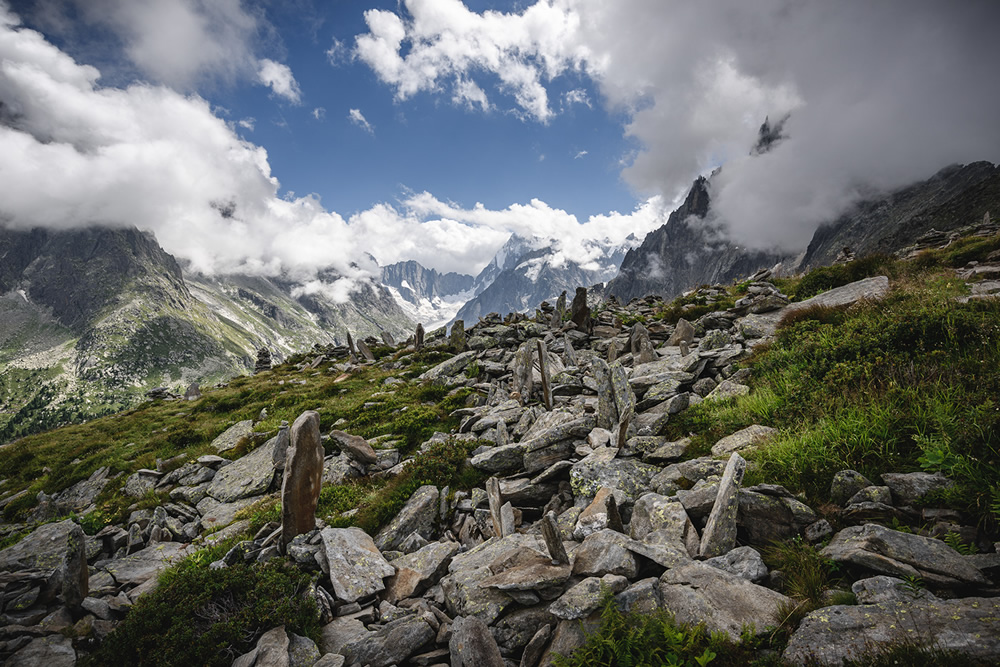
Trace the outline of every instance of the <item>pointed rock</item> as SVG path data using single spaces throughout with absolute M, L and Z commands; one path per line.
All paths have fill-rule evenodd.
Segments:
M 324 461 L 324 451 L 321 440 L 319 427 L 320 421 L 319 413 L 314 411 L 306 411 L 297 418 L 291 427 L 290 440 L 284 468 L 281 492 L 282 521 L 281 530 L 281 547 L 284 548 L 295 536 L 312 530 L 315 526 L 315 513 L 322 484 Z
M 504 667 L 505 663 L 495 640 L 489 629 L 483 621 L 474 617 L 458 617 L 452 625 L 452 635 L 449 644 L 451 667 Z
M 735 548 L 739 500 L 739 488 L 746 469 L 746 460 L 737 453 L 733 452 L 723 474 L 714 503 L 701 539 L 700 554 L 704 559 L 722 555 Z

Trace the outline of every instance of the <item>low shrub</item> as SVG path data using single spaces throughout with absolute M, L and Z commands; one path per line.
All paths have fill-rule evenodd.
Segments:
M 297 568 L 276 560 L 261 566 L 239 564 L 219 570 L 211 570 L 194 561 L 188 561 L 164 573 L 157 589 L 141 598 L 118 627 L 103 642 L 98 650 L 83 661 L 85 667 L 189 666 L 194 665 L 228 667 L 236 657 L 252 649 L 260 634 L 274 627 L 284 625 L 287 631 L 317 639 L 319 631 L 315 602 L 304 594 L 310 583 L 310 577 Z

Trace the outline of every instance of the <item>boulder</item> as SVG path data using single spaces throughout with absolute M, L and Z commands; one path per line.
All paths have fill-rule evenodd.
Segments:
M 459 551 L 460 545 L 455 542 L 433 542 L 414 552 L 395 559 L 391 564 L 395 569 L 395 573 L 385 581 L 387 601 L 394 604 L 400 600 L 414 596 L 432 585 L 445 574 L 453 556 Z
M 485 578 L 480 582 L 480 586 L 494 588 L 504 591 L 528 591 L 544 589 L 562 585 L 570 578 L 571 570 L 568 564 L 557 564 L 549 557 L 529 547 L 520 547 L 507 552 L 489 564 L 489 570 L 494 575 Z
M 141 585 L 151 580 L 161 572 L 196 551 L 193 547 L 175 542 L 166 542 L 149 546 L 125 557 L 97 563 L 98 568 L 110 574 L 119 585 Z
M 390 523 L 381 530 L 375 538 L 375 544 L 379 550 L 386 551 L 397 549 L 402 542 L 414 532 L 429 540 L 433 538 L 438 517 L 439 491 L 434 485 L 426 485 L 421 487 L 412 495 L 403 508 Z
M 349 434 L 339 430 L 334 430 L 330 432 L 330 437 L 336 444 L 340 448 L 342 452 L 352 459 L 364 465 L 372 465 L 378 463 L 378 457 L 375 451 L 365 439 L 359 436 Z
M 347 643 L 341 650 L 348 664 L 356 663 L 370 667 L 387 667 L 391 665 L 402 664 L 435 638 L 435 630 L 420 615 L 409 615 L 400 619 L 393 621 L 373 632 Z
M 710 632 L 725 632 L 734 641 L 738 641 L 744 628 L 751 627 L 756 635 L 763 635 L 767 627 L 775 625 L 780 621 L 779 612 L 782 608 L 794 604 L 789 598 L 774 591 L 754 584 L 741 577 L 703 563 L 694 562 L 670 569 L 661 576 L 659 585 L 664 607 L 671 610 L 678 622 L 693 625 L 704 622 Z
M 739 493 L 739 506 L 737 524 L 742 539 L 749 543 L 762 545 L 796 536 L 808 526 L 817 521 L 818 517 L 813 510 L 790 495 L 774 495 L 750 489 L 742 489 Z
M 894 530 L 875 524 L 847 527 L 836 534 L 830 544 L 819 553 L 837 562 L 864 568 L 878 573 L 901 577 L 915 576 L 923 578 L 927 584 L 943 586 L 962 585 L 987 585 L 988 581 L 983 574 L 960 554 L 940 540 Z
M 505 664 L 496 641 L 485 623 L 476 617 L 460 617 L 455 619 L 452 625 L 452 635 L 449 643 L 451 667 L 504 667 Z
M 575 553 L 573 561 L 573 574 L 580 576 L 602 576 L 606 574 L 622 575 L 629 578 L 635 577 L 638 571 L 638 564 L 634 555 L 626 546 L 630 541 L 627 537 L 615 531 L 606 529 L 592 534 L 585 538 Z
M 78 607 L 87 595 L 89 588 L 88 581 L 89 573 L 86 556 L 85 535 L 79 525 L 68 519 L 64 521 L 42 525 L 16 544 L 0 551 L 0 572 L 34 569 L 53 571 L 55 576 L 51 582 L 68 606 Z
M 832 667 L 841 665 L 846 660 L 860 660 L 872 650 L 913 643 L 942 651 L 950 651 L 991 664 L 1000 664 L 1000 598 L 964 598 L 952 600 L 923 599 L 897 600 L 854 606 L 835 606 L 818 609 L 805 617 L 790 639 L 782 658 L 792 664 L 815 664 Z
M 76 655 L 71 638 L 56 634 L 33 638 L 4 663 L 5 667 L 36 667 L 40 665 L 47 667 L 73 667 L 76 663 Z
M 324 528 L 321 533 L 323 547 L 322 551 L 327 573 L 331 581 L 333 592 L 337 599 L 346 602 L 353 602 L 384 590 L 383 578 L 395 575 L 395 568 L 386 561 L 370 537 L 363 530 L 356 528 Z
M 475 351 L 469 351 L 456 355 L 432 368 L 419 376 L 419 380 L 427 382 L 438 383 L 442 383 L 448 378 L 459 374 L 475 359 L 478 353 Z
M 882 475 L 883 482 L 889 487 L 893 499 L 897 505 L 911 505 L 933 491 L 953 486 L 954 482 L 940 473 L 933 474 L 920 472 L 912 473 L 887 473 Z
M 587 617 L 599 608 L 603 600 L 604 590 L 608 590 L 613 594 L 620 593 L 628 587 L 628 580 L 622 576 L 611 574 L 607 574 L 602 577 L 588 577 L 569 589 L 549 606 L 549 612 L 557 618 L 565 620 L 572 620 Z
M 842 506 L 858 492 L 862 489 L 873 485 L 865 476 L 858 472 L 853 470 L 843 470 L 835 473 L 831 483 L 831 501 L 836 504 Z
M 603 486 L 616 491 L 616 499 L 620 505 L 631 505 L 640 495 L 648 490 L 651 478 L 661 471 L 659 467 L 632 459 L 616 459 L 617 448 L 602 448 L 595 451 L 574 465 L 570 470 L 570 481 L 573 492 L 579 502 L 584 499 L 589 502 Z
M 778 430 L 773 428 L 754 424 L 721 439 L 711 448 L 712 456 L 725 456 L 735 452 L 741 452 L 768 440 L 777 434 Z
M 253 420 L 245 420 L 237 423 L 227 429 L 213 440 L 212 445 L 217 452 L 223 452 L 234 448 L 250 436 L 253 430 Z
M 759 552 L 748 546 L 735 548 L 724 555 L 704 560 L 705 564 L 715 567 L 755 583 L 760 583 L 767 579 L 769 572 Z
M 818 295 L 800 302 L 790 304 L 780 311 L 781 315 L 814 306 L 838 307 L 851 305 L 861 300 L 878 300 L 885 296 L 889 289 L 889 279 L 885 276 L 878 276 L 864 279 L 839 287 L 831 289 Z
M 208 487 L 208 495 L 223 503 L 228 503 L 252 496 L 261 495 L 269 489 L 274 478 L 273 454 L 278 442 L 274 437 L 263 445 L 218 471 Z

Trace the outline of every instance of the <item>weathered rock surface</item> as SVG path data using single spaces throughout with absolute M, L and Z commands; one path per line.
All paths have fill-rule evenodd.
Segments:
M 435 486 L 426 485 L 419 488 L 411 497 L 399 514 L 386 526 L 381 530 L 375 538 L 375 545 L 381 550 L 386 551 L 398 548 L 407 537 L 415 532 L 427 539 L 431 539 L 438 516 L 439 492 Z
M 960 554 L 940 540 L 894 530 L 875 524 L 852 526 L 839 531 L 821 554 L 837 562 L 864 568 L 878 573 L 901 577 L 922 577 L 929 585 L 986 585 L 988 581 L 979 570 L 963 558 Z
M 253 420 L 245 420 L 237 423 L 230 427 L 225 431 L 213 440 L 212 445 L 217 452 L 223 452 L 234 448 L 250 436 L 253 430 Z
M 1000 662 L 1000 598 L 965 598 L 954 600 L 898 600 L 869 605 L 824 607 L 807 615 L 790 639 L 783 658 L 793 664 L 803 664 L 812 659 L 819 665 L 839 666 L 845 660 L 861 658 L 874 647 L 894 644 L 915 643 L 944 651 L 952 651 L 988 662 Z
M 664 606 L 672 611 L 679 622 L 691 624 L 705 623 L 709 630 L 725 632 L 736 642 L 745 627 L 753 627 L 755 634 L 764 634 L 766 628 L 779 622 L 778 613 L 783 605 L 791 604 L 791 600 L 778 592 L 754 584 L 741 577 L 702 563 L 690 563 L 667 571 L 660 579 L 660 591 Z
M 339 529 L 335 528 L 326 528 L 321 532 L 323 543 L 323 552 L 327 570 L 336 598 L 345 602 L 353 602 L 384 590 L 383 578 L 395 575 L 395 568 L 386 561 L 371 538 L 363 530 L 356 528 Z
M 281 491 L 282 512 L 281 533 L 282 546 L 287 545 L 295 536 L 311 530 L 315 527 L 315 511 L 318 503 L 322 482 L 324 459 L 324 451 L 320 437 L 319 425 L 320 421 L 319 412 L 308 411 L 297 417 L 290 430 L 290 444 L 286 452 Z
M 262 494 L 270 488 L 274 477 L 273 454 L 278 440 L 272 439 L 260 447 L 230 464 L 217 472 L 208 488 L 208 495 L 223 503 L 227 503 Z
M 67 605 L 78 606 L 88 594 L 88 572 L 84 531 L 69 519 L 60 522 L 42 525 L 15 545 L 0 551 L 0 572 L 33 569 L 54 571 L 55 577 L 51 584 Z

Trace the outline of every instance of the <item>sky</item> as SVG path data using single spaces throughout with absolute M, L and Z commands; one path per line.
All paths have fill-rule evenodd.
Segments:
M 796 251 L 805 247 L 815 228 L 866 195 L 928 177 L 950 163 L 1000 159 L 998 4 L 989 0 L 953 3 L 919 0 L 837 3 L 826 0 L 720 0 L 696 3 L 665 0 L 402 0 L 398 3 L 338 0 L 0 0 L 0 219 L 5 226 L 67 228 L 97 223 L 153 230 L 163 247 L 200 271 L 291 275 L 343 299 L 355 281 L 373 272 L 368 253 L 383 265 L 412 258 L 438 271 L 478 272 L 513 232 L 556 247 L 557 257 L 586 263 L 596 251 L 591 241 L 619 243 L 657 228 L 695 177 L 723 167 L 712 181 L 713 222 L 740 245 Z M 765 155 L 749 155 L 763 118 L 785 119 L 783 140 Z M 317 272 L 330 267 L 344 277 L 332 286 L 317 282 Z

